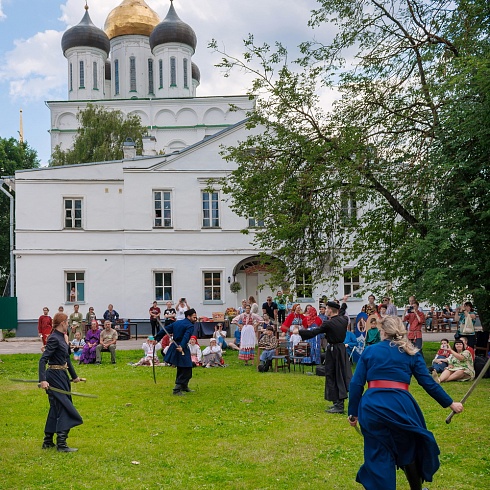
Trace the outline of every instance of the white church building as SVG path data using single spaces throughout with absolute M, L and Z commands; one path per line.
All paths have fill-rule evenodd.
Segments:
M 143 0 L 124 0 L 108 16 L 103 30 L 93 25 L 87 9 L 80 23 L 66 31 L 62 40 L 62 51 L 67 60 L 68 101 L 50 101 L 52 149 L 58 144 L 64 149 L 71 147 L 77 128 L 77 112 L 89 103 L 117 109 L 126 114 L 138 114 L 148 130 L 143 157 L 137 157 L 130 146 L 123 160 L 19 171 L 15 175 L 16 211 L 16 234 L 15 255 L 19 326 L 18 335 L 34 335 L 37 318 L 45 305 L 54 313 L 61 304 L 69 314 L 77 302 L 85 315 L 91 305 L 100 319 L 110 302 L 121 316 L 140 323 L 148 322 L 148 309 L 155 298 L 163 311 L 167 299 L 175 302 L 182 296 L 202 317 L 237 306 L 243 298 L 253 294 L 261 305 L 271 290 L 259 288 L 265 282 L 264 271 L 258 266 L 258 252 L 251 243 L 256 222 L 239 217 L 229 208 L 227 197 L 217 185 L 210 187 L 209 180 L 226 177 L 235 166 L 220 156 L 221 147 L 235 145 L 249 134 L 245 126 L 247 112 L 254 108 L 249 96 L 197 97 L 196 92 L 200 79 L 199 70 L 192 60 L 198 42 L 194 31 L 179 18 L 172 3 L 163 21 Z M 339 293 L 359 288 L 359 278 L 347 271 L 345 284 L 340 284 Z M 311 294 L 298 300 L 306 302 L 318 300 L 324 290 L 305 287 Z M 236 281 L 243 287 L 238 294 L 230 291 L 229 284 Z M 253 230 L 248 236 L 240 232 L 246 228 Z

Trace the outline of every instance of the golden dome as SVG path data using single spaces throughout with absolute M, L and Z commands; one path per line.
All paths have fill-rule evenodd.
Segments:
M 125 35 L 142 35 L 149 36 L 154 28 L 160 21 L 158 14 L 149 7 L 144 0 L 123 0 L 122 3 L 111 11 L 108 16 L 105 23 L 104 29 L 109 39 Z

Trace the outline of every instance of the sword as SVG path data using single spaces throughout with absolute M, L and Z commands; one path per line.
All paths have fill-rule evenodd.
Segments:
M 96 395 L 87 394 L 69 391 L 67 391 L 57 388 L 49 386 L 47 389 L 55 392 L 68 395 L 72 395 L 84 397 L 93 398 L 98 398 L 98 396 Z M 38 387 L 40 387 L 40 384 L 38 384 Z
M 98 396 L 96 395 L 87 394 L 69 391 L 67 391 L 57 388 L 49 386 L 50 387 L 46 388 L 52 391 L 64 394 L 92 398 L 98 398 Z M 40 387 L 40 383 L 36 380 L 28 380 L 12 378 L 9 378 L 10 381 L 16 382 L 33 383 L 37 383 L 39 388 Z M 82 380 L 86 381 L 86 378 Z
M 9 378 L 9 380 L 14 382 L 33 383 L 39 383 L 39 381 L 37 380 L 18 379 L 16 379 L 18 378 Z M 86 378 L 80 378 L 81 383 L 82 382 L 86 382 L 87 381 Z M 73 382 L 71 379 L 70 382 Z
M 157 320 L 160 326 L 169 337 L 170 340 L 170 335 L 163 324 L 161 322 L 159 318 L 157 318 Z M 181 347 L 172 339 L 171 342 L 175 344 L 177 347 Z M 181 353 L 183 357 L 185 354 L 183 350 L 182 351 Z
M 358 422 L 356 425 L 352 426 L 361 437 L 363 437 L 363 435 L 361 431 Z M 354 419 L 351 419 L 352 416 L 350 416 L 349 415 L 348 420 L 353 422 Z
M 464 404 L 467 399 L 468 399 L 472 392 L 476 387 L 479 383 L 489 368 L 490 366 L 490 358 L 489 358 L 486 363 L 479 375 L 475 380 L 472 385 L 462 399 L 460 403 Z M 446 419 L 446 424 L 450 424 L 451 420 L 455 413 L 453 410 L 448 416 Z

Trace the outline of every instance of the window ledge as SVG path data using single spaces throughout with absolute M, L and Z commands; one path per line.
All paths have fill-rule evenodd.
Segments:
M 224 301 L 222 300 L 204 300 L 203 303 L 203 305 L 223 305 L 224 303 Z
M 153 226 L 153 229 L 156 230 L 172 230 L 175 228 L 172 226 Z

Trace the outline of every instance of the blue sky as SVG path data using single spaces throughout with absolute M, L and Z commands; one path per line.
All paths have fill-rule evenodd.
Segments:
M 63 32 L 80 21 L 84 13 L 85 0 L 0 0 L 0 137 L 18 137 L 19 123 L 19 109 L 23 110 L 24 135 L 30 146 L 37 150 L 43 165 L 47 164 L 50 155 L 49 112 L 44 102 L 48 100 L 65 100 L 67 96 L 66 63 L 60 45 Z M 221 42 L 229 52 L 238 55 L 243 52 L 242 41 L 252 32 L 258 41 L 272 43 L 280 41 L 293 50 L 302 41 L 318 38 L 320 32 L 311 30 L 307 25 L 311 10 L 318 6 L 316 0 L 175 0 L 174 5 L 180 18 L 192 26 L 198 36 L 198 45 L 193 61 L 199 66 L 201 73 L 201 82 L 197 96 L 243 94 L 250 85 L 250 79 L 237 72 L 227 79 L 213 65 L 219 62 L 219 56 L 207 49 L 207 44 L 213 37 Z M 89 12 L 95 25 L 102 28 L 108 13 L 122 0 L 88 0 Z M 158 13 L 161 19 L 165 17 L 170 4 L 170 0 L 146 0 L 147 4 Z

